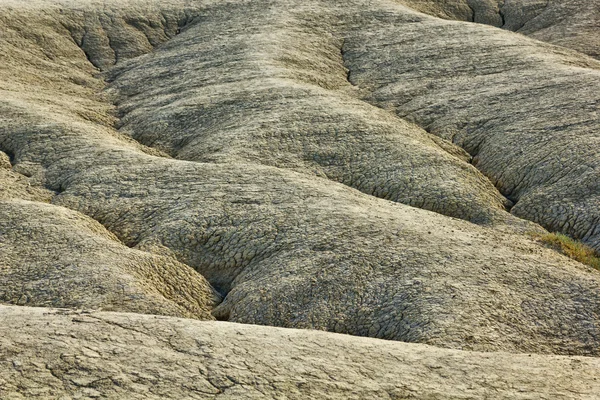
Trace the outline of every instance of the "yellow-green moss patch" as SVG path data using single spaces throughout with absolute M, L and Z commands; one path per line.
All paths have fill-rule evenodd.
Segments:
M 543 235 L 536 235 L 537 238 L 554 249 L 577 261 L 600 270 L 600 259 L 593 249 L 588 246 L 561 233 L 551 233 Z

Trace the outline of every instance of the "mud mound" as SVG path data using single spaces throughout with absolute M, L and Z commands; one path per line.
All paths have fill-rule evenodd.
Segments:
M 559 230 L 600 250 L 599 62 L 593 58 L 595 42 L 581 48 L 583 35 L 596 14 L 584 7 L 559 21 L 556 16 L 577 2 L 549 2 L 543 10 L 537 2 L 417 1 L 403 5 L 395 1 L 175 1 L 0 1 L 0 302 L 20 305 L 131 312 L 136 314 L 77 313 L 2 307 L 1 341 L 0 396 L 227 396 L 306 396 L 355 397 L 456 396 L 518 398 L 515 387 L 533 396 L 587 394 L 597 391 L 586 372 L 595 366 L 592 359 L 469 353 L 465 350 L 599 356 L 600 273 L 540 245 L 530 234 Z M 439 346 L 434 348 L 323 333 L 162 318 L 150 314 L 318 330 Z M 107 353 L 107 343 L 120 343 L 122 352 Z M 400 384 L 389 376 L 409 376 Z
M 423 345 L 399 343 L 320 332 L 137 315 L 112 313 L 78 313 L 26 308 L 0 307 L 0 396 L 7 398 L 97 397 L 138 399 L 273 398 L 284 397 L 292 399 L 316 398 L 329 399 L 402 398 L 428 399 L 433 398 L 463 398 L 474 399 L 489 396 L 499 399 L 554 398 L 558 399 L 593 398 L 600 388 L 594 372 L 600 367 L 598 359 L 499 353 L 489 354 L 440 349 Z

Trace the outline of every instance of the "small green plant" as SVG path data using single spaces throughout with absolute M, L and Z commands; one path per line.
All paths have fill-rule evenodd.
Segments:
M 554 249 L 575 260 L 600 270 L 600 258 L 592 248 L 561 233 L 548 233 L 550 234 L 536 235 L 537 238 Z

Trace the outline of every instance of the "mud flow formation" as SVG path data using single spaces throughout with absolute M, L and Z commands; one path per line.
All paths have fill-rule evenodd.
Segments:
M 558 231 L 600 252 L 600 3 L 594 0 L 289 0 L 0 0 L 0 304 L 0 399 L 57 398 L 226 398 L 448 398 L 563 399 L 595 398 L 600 392 L 600 272 L 550 249 L 535 237 Z

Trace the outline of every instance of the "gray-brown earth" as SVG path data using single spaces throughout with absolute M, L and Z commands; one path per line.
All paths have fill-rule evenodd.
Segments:
M 600 8 L 597 1 L 583 0 L 401 0 L 401 2 L 419 11 L 443 18 L 482 23 L 521 33 L 539 40 L 574 49 L 596 58 L 600 58 L 600 35 L 598 35 L 598 21 L 600 17 Z
M 0 395 L 7 400 L 38 398 L 191 399 L 256 399 L 277 398 L 300 399 L 483 399 L 549 399 L 596 398 L 600 385 L 597 373 L 600 361 L 596 358 L 499 353 L 481 353 L 443 349 L 425 345 L 394 342 L 314 331 L 296 330 L 219 322 L 205 322 L 147 315 L 99 312 L 87 313 L 36 308 L 0 306 Z
M 435 348 L 329 334 L 120 314 L 86 314 L 88 325 L 73 322 L 71 315 L 28 308 L 0 307 L 6 335 L 0 351 L 0 361 L 12 367 L 0 372 L 0 390 L 12 396 L 106 396 L 157 397 L 169 390 L 173 398 L 222 395 L 264 396 L 399 397 L 482 397 L 495 387 L 497 397 L 515 398 L 515 386 L 531 397 L 568 398 L 594 395 L 598 385 L 587 376 L 596 359 L 514 356 L 502 352 L 600 356 L 600 273 L 554 252 L 531 238 L 532 232 L 562 231 L 600 251 L 600 155 L 598 25 L 597 1 L 389 1 L 197 1 L 173 0 L 33 1 L 1 0 L 0 12 L 0 302 L 19 305 L 117 311 L 319 330 L 439 346 Z M 102 348 L 93 368 L 68 363 L 54 338 L 72 331 L 68 345 L 83 349 L 105 333 L 138 358 L 128 359 Z M 183 342 L 205 341 L 221 361 L 215 364 L 203 352 L 177 350 L 169 341 L 173 328 Z M 14 385 L 15 365 L 5 348 L 22 348 L 32 372 Z M 163 375 L 162 364 L 195 365 L 198 387 L 180 386 L 187 369 Z M 119 370 L 129 383 L 111 379 L 98 387 L 75 383 Z M 429 363 L 439 363 L 452 382 L 430 381 Z M 273 352 L 260 361 L 260 349 L 285 341 L 292 334 L 292 344 L 281 344 L 281 359 Z M 307 365 L 294 352 L 312 353 L 322 340 L 326 350 Z M 249 370 L 229 383 L 220 381 L 238 364 Z M 383 357 L 395 367 L 361 372 Z M 124 323 L 142 337 L 130 339 L 117 327 Z M 294 376 L 298 369 L 313 377 L 299 385 Z M 390 376 L 410 374 L 405 383 L 386 383 Z M 233 340 L 239 329 L 251 342 Z M 343 373 L 354 367 L 360 379 Z M 144 373 L 143 384 L 131 376 Z M 102 318 L 111 319 L 109 334 Z M 286 368 L 280 377 L 272 369 Z M 406 356 L 417 364 L 408 368 Z

